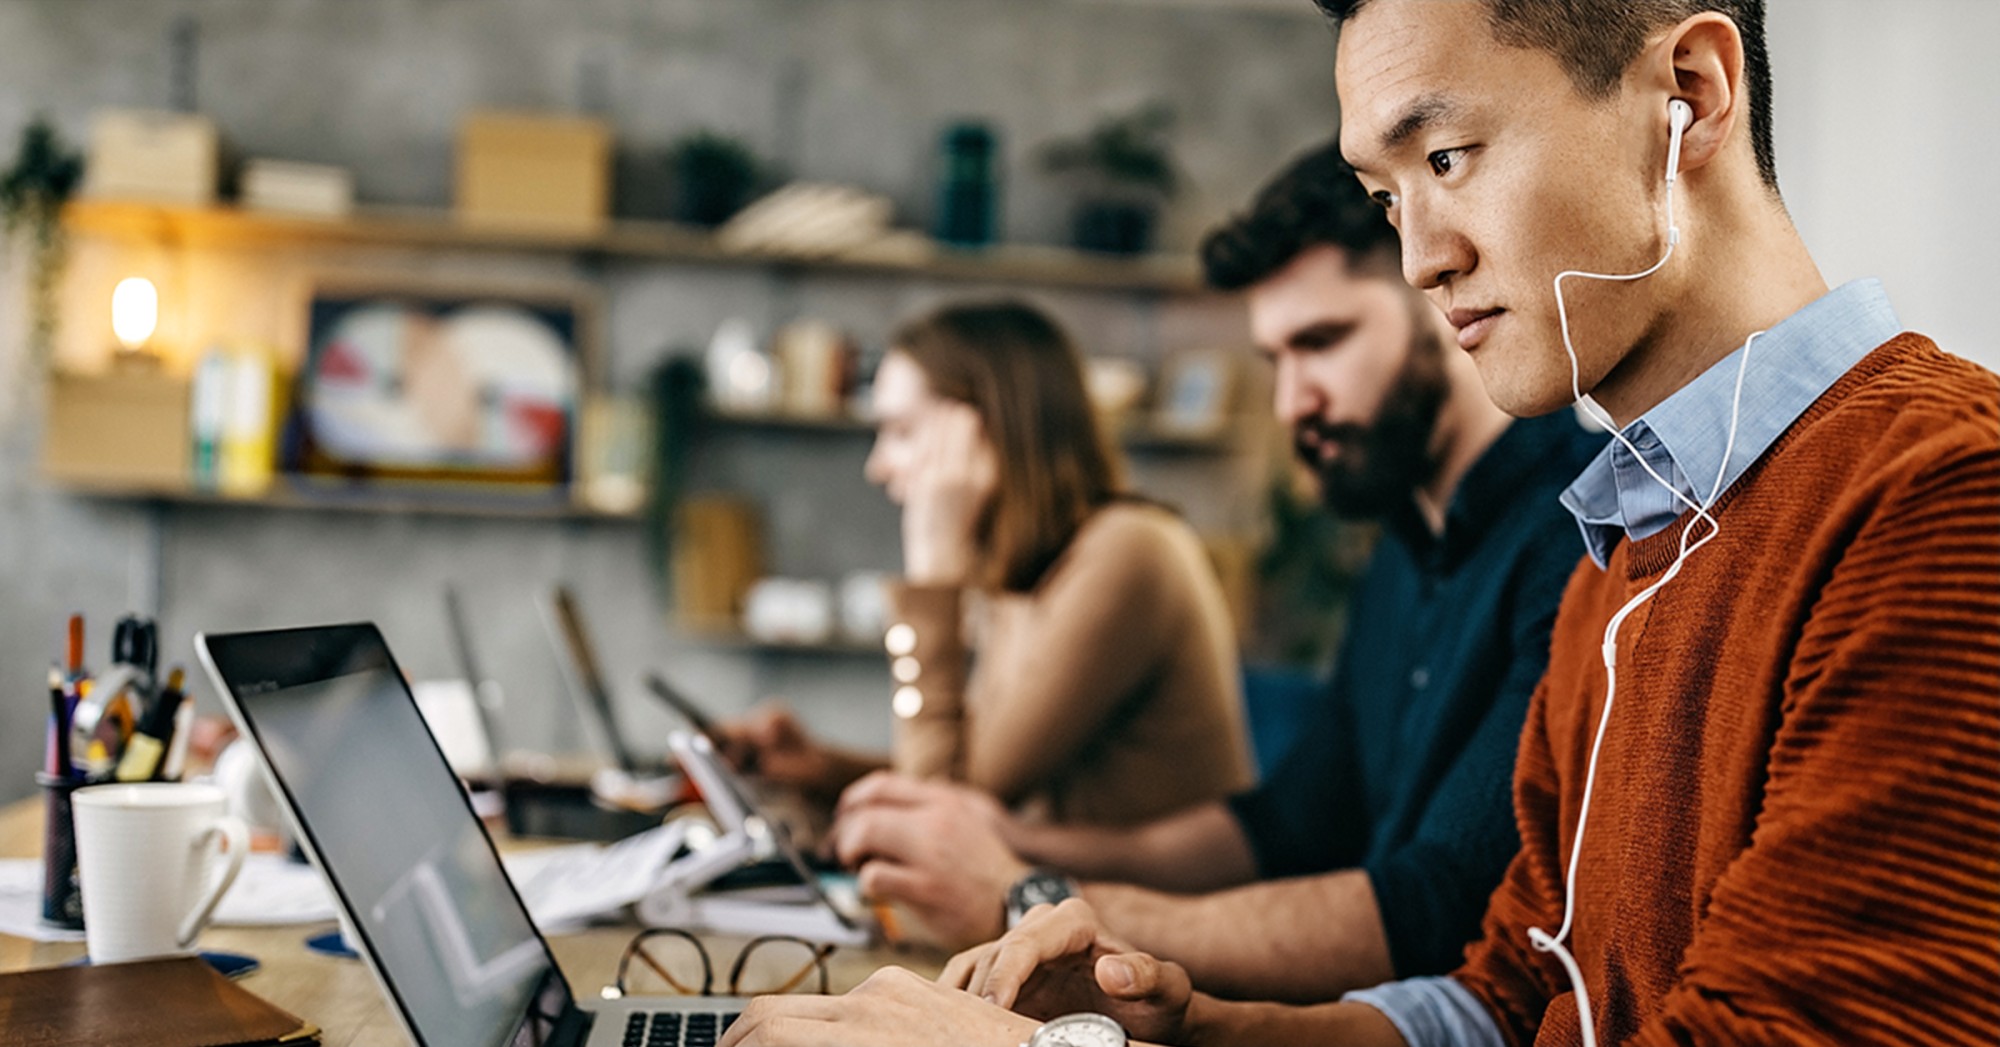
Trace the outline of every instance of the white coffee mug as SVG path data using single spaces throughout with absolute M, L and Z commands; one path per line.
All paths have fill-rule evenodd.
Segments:
M 88 952 L 93 965 L 191 953 L 196 939 L 241 868 L 250 843 L 246 823 L 226 812 L 226 795 L 213 785 L 190 783 L 135 783 L 95 786 L 75 791 L 72 802 Z M 218 857 L 222 860 L 219 876 L 212 871 Z

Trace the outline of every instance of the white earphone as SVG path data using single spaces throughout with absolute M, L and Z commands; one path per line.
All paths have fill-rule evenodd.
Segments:
M 1632 274 L 1601 274 L 1569 269 L 1557 275 L 1554 284 L 1560 326 L 1571 369 L 1573 398 L 1582 409 L 1621 442 L 1646 474 L 1696 515 L 1682 530 L 1678 555 L 1666 572 L 1617 611 L 1607 623 L 1601 649 L 1606 675 L 1605 699 L 1590 753 L 1587 774 L 1565 878 L 1563 924 L 1553 936 L 1537 926 L 1529 928 L 1529 941 L 1536 950 L 1554 953 L 1566 971 L 1576 997 L 1583 1047 L 1597 1047 L 1589 995 L 1579 965 L 1565 945 L 1574 923 L 1576 879 L 1600 754 L 1616 696 L 1617 662 L 1616 637 L 1625 620 L 1678 574 L 1690 554 L 1717 536 L 1721 527 L 1709 510 L 1721 491 L 1737 435 L 1743 382 L 1751 347 L 1763 331 L 1753 332 L 1742 348 L 1724 451 L 1711 491 L 1699 502 L 1687 496 L 1658 473 L 1604 410 L 1581 393 L 1579 365 L 1568 326 L 1562 282 L 1570 278 L 1625 282 L 1639 280 L 1660 270 L 1673 255 L 1681 237 L 1673 212 L 1673 192 L 1678 176 L 1683 135 L 1695 115 L 1688 103 L 1676 98 L 1669 102 L 1670 139 L 1664 183 L 1667 241 L 1662 257 L 1649 268 Z M 1701 521 L 1709 525 L 1699 538 L 1690 539 Z
M 1670 139 L 1665 176 L 1668 198 L 1668 237 L 1670 246 L 1679 242 L 1680 232 L 1672 217 L 1671 200 L 1672 189 L 1678 178 L 1682 141 L 1686 128 L 1693 122 L 1693 111 L 1689 104 L 1679 99 L 1672 99 L 1669 104 Z

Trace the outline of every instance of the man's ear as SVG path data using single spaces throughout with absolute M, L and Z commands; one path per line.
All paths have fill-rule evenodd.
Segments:
M 1643 60 L 1650 65 L 1639 81 L 1642 87 L 1660 92 L 1663 125 L 1669 97 L 1688 103 L 1694 115 L 1684 134 L 1681 151 L 1681 171 L 1688 172 L 1709 165 L 1738 134 L 1738 126 L 1748 120 L 1749 100 L 1743 75 L 1744 51 L 1740 33 L 1732 20 L 1717 12 L 1703 12 L 1680 22 L 1650 48 Z

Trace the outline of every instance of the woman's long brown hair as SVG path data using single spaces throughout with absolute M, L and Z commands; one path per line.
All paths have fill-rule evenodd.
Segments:
M 997 494 L 978 522 L 975 538 L 983 559 L 977 581 L 989 588 L 1030 591 L 1096 508 L 1117 497 L 1122 484 L 1120 464 L 1107 443 L 1088 399 L 1079 355 L 1065 333 L 1046 314 L 1021 302 L 1003 301 L 950 306 L 914 320 L 899 330 L 890 345 L 910 357 L 925 374 L 934 394 L 973 406 L 998 456 Z

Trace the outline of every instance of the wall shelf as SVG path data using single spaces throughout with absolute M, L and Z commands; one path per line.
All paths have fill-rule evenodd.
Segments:
M 64 223 L 76 233 L 204 248 L 293 248 L 311 245 L 449 250 L 572 253 L 703 265 L 900 276 L 959 282 L 1005 283 L 1060 288 L 1194 295 L 1203 291 L 1196 261 L 1188 255 L 1106 256 L 1049 246 L 999 245 L 977 251 L 954 251 L 914 236 L 896 235 L 869 246 L 829 256 L 803 256 L 764 251 L 725 250 L 707 231 L 665 222 L 617 220 L 596 233 L 489 228 L 461 223 L 448 210 L 370 207 L 342 219 L 322 219 L 226 207 L 195 207 L 84 198 L 67 205 Z
M 1117 442 L 1128 453 L 1166 455 L 1185 454 L 1189 455 L 1229 453 L 1239 448 L 1246 425 L 1243 419 L 1234 418 L 1213 433 L 1190 433 L 1165 429 L 1141 422 L 1126 425 L 1117 432 Z M 875 430 L 871 421 L 853 415 L 806 415 L 777 412 L 747 412 L 711 409 L 706 417 L 710 423 L 728 428 L 871 436 Z
M 532 520 L 561 520 L 585 522 L 635 523 L 643 519 L 643 512 L 609 512 L 555 499 L 481 491 L 456 491 L 434 488 L 402 490 L 391 487 L 349 489 L 300 486 L 282 481 L 260 496 L 238 496 L 187 489 L 82 481 L 66 478 L 50 478 L 50 484 L 79 497 L 194 507 L 213 506 L 291 511 L 319 511 Z

